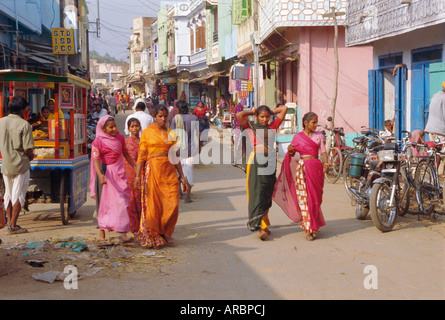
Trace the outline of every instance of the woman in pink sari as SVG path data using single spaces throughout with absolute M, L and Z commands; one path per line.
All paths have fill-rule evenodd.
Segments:
M 97 207 L 97 215 L 98 225 L 100 232 L 99 240 L 105 240 L 105 231 L 114 231 L 121 234 L 121 242 L 126 242 L 130 240 L 126 234 L 130 229 L 129 207 L 130 207 L 131 192 L 123 161 L 124 157 L 134 168 L 134 162 L 126 150 L 124 137 L 118 132 L 114 118 L 108 115 L 100 118 L 97 125 L 96 138 L 92 144 L 92 154 L 90 184 L 90 188 L 91 198 L 96 199 Z
M 320 227 L 325 226 L 325 221 L 321 209 L 324 181 L 324 174 L 327 170 L 327 156 L 324 144 L 323 134 L 315 131 L 318 125 L 318 117 L 314 112 L 309 112 L 303 116 L 303 130 L 295 135 L 290 145 L 283 161 L 281 171 L 276 183 L 274 192 L 273 199 L 294 222 L 301 222 L 301 226 L 305 231 L 306 239 L 310 241 L 315 240 L 315 233 L 320 231 Z M 319 151 L 321 150 L 324 166 L 318 158 Z M 293 157 L 298 153 L 299 157 Z

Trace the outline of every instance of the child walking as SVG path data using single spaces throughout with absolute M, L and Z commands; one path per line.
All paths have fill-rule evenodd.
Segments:
M 130 222 L 130 231 L 134 234 L 138 232 L 140 225 L 141 213 L 142 209 L 141 204 L 141 189 L 136 187 L 134 183 L 135 182 L 136 174 L 134 167 L 124 158 L 124 163 L 126 172 L 128 179 L 131 191 L 131 199 L 129 212 Z M 127 123 L 128 128 L 130 135 L 125 141 L 125 146 L 128 153 L 132 159 L 135 164 L 138 158 L 138 151 L 140 140 L 141 126 L 140 121 L 136 118 L 130 118 Z
M 121 234 L 121 242 L 124 243 L 132 240 L 126 234 L 130 229 L 130 225 L 129 210 L 130 206 L 131 192 L 126 173 L 123 158 L 125 158 L 134 168 L 135 164 L 125 148 L 125 139 L 118 131 L 113 117 L 108 115 L 100 118 L 97 127 L 96 138 L 92 144 L 92 153 L 90 187 L 91 197 L 96 199 L 98 214 L 97 212 L 98 226 L 100 230 L 99 240 L 105 240 L 105 231 L 113 231 Z

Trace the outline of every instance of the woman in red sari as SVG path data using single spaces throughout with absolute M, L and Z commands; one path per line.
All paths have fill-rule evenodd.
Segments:
M 318 125 L 318 116 L 312 112 L 304 114 L 303 121 L 303 130 L 295 135 L 289 147 L 281 168 L 281 172 L 277 180 L 274 192 L 273 199 L 294 222 L 301 222 L 301 226 L 305 231 L 307 240 L 311 241 L 315 239 L 315 233 L 320 231 L 320 227 L 325 226 L 325 221 L 321 209 L 324 181 L 324 174 L 327 170 L 327 156 L 324 144 L 324 138 L 322 133 L 315 131 Z M 321 152 L 324 164 L 317 158 L 320 150 Z M 299 156 L 295 156 L 298 152 Z
M 138 231 L 140 226 L 141 212 L 141 192 L 140 188 L 136 188 L 134 185 L 136 174 L 135 168 L 126 160 L 124 160 L 124 163 L 131 191 L 131 199 L 129 211 L 130 225 L 130 231 L 135 235 Z M 140 140 L 141 125 L 137 118 L 130 118 L 127 123 L 130 135 L 125 141 L 125 145 L 128 153 L 132 159 L 134 163 L 137 163 L 138 155 L 138 151 Z

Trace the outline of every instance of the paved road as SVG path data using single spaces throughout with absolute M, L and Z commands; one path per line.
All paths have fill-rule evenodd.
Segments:
M 81 281 L 78 290 L 65 291 L 61 285 L 16 295 L 22 298 L 76 299 L 257 299 L 261 300 L 280 299 L 445 299 L 445 255 L 444 244 L 445 226 L 443 221 L 433 222 L 426 220 L 419 221 L 413 215 L 401 218 L 392 232 L 383 234 L 374 227 L 370 219 L 361 221 L 355 219 L 354 211 L 341 184 L 325 184 L 322 209 L 327 223 L 317 240 L 312 242 L 306 241 L 302 230 L 294 223 L 274 204 L 270 212 L 272 234 L 267 241 L 258 240 L 256 233 L 249 232 L 246 227 L 247 209 L 244 172 L 229 165 L 200 165 L 195 168 L 195 185 L 192 192 L 193 203 L 186 204 L 181 201 L 179 219 L 174 236 L 177 246 L 163 251 L 174 263 L 156 272 L 147 274 L 133 273 L 121 274 L 115 278 L 92 277 Z M 95 226 L 91 219 L 92 202 L 90 200 L 78 213 L 78 217 L 72 222 L 71 231 L 86 228 L 96 233 Z M 367 289 L 366 284 L 375 286 Z

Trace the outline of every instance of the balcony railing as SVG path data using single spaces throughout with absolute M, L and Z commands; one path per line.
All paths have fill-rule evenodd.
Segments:
M 198 52 L 193 53 L 190 55 L 179 55 L 177 58 L 177 65 L 178 71 L 184 70 L 193 71 L 194 67 L 199 65 L 202 64 L 206 64 L 207 60 L 206 51 L 207 50 L 203 49 Z

